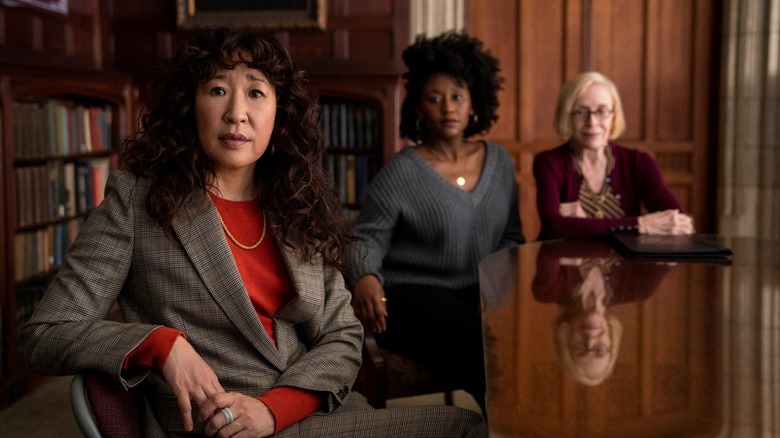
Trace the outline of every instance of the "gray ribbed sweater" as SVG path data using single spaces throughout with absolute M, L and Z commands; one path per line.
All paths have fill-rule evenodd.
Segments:
M 518 211 L 518 196 L 514 170 L 508 153 L 495 143 L 487 142 L 485 163 L 480 180 L 472 192 L 463 191 L 442 177 L 412 146 L 408 146 L 393 157 L 372 180 L 366 195 L 366 199 L 353 231 L 363 239 L 349 253 L 347 278 L 349 286 L 364 274 L 375 274 L 385 286 L 409 284 L 426 285 L 455 289 L 478 284 L 478 263 L 485 256 L 499 249 L 524 242 Z

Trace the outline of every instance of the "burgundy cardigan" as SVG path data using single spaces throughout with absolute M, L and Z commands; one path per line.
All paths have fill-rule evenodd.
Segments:
M 649 212 L 661 211 L 669 209 L 681 209 L 680 205 L 663 180 L 660 170 L 652 158 L 646 153 L 609 143 L 614 159 L 614 168 L 606 181 L 611 185 L 626 216 L 613 219 L 577 218 L 563 217 L 559 212 L 560 203 L 577 201 L 583 178 L 577 171 L 574 165 L 568 143 L 550 150 L 544 151 L 535 156 L 533 164 L 533 172 L 537 187 L 537 207 L 541 222 L 540 240 L 559 238 L 569 239 L 602 237 L 616 231 L 636 231 L 642 205 Z
M 613 259 L 617 261 L 607 279 L 613 294 L 606 305 L 610 306 L 621 303 L 641 301 L 652 295 L 658 288 L 666 276 L 674 269 L 675 265 L 661 261 L 656 262 L 626 263 L 620 255 L 612 249 L 608 243 L 597 240 L 582 240 L 550 241 L 541 246 L 536 259 L 536 270 L 532 283 L 532 293 L 538 302 L 554 302 L 564 306 L 570 305 L 577 289 L 583 281 L 579 266 L 561 264 L 562 258 L 579 259 Z

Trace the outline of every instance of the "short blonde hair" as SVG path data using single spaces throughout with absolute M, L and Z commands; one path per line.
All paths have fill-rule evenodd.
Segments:
M 561 90 L 556 109 L 555 118 L 555 127 L 558 134 L 564 141 L 568 141 L 573 135 L 573 130 L 570 114 L 578 98 L 592 85 L 597 84 L 606 86 L 612 97 L 613 103 L 613 121 L 609 139 L 612 140 L 619 137 L 624 131 L 625 127 L 625 117 L 620 97 L 616 86 L 611 80 L 601 73 L 595 72 L 583 72 L 566 82 L 563 86 Z

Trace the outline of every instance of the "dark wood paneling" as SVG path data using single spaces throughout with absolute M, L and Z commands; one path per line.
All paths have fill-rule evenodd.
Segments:
M 565 74 L 563 59 L 568 51 L 565 42 L 567 35 L 563 28 L 565 21 L 564 1 L 556 0 L 547 2 L 521 2 L 519 18 L 524 25 L 516 27 L 520 33 L 518 40 L 521 59 L 518 68 L 520 80 L 519 87 L 520 105 L 517 111 L 520 129 L 517 139 L 526 144 L 538 141 L 555 142 L 556 136 L 553 127 L 553 118 L 557 94 Z
M 48 13 L 21 7 L 0 6 L 0 17 L 5 21 L 5 26 L 1 28 L 4 32 L 0 39 L 4 44 L 0 45 L 0 65 L 43 67 L 53 67 L 70 70 L 99 70 L 103 68 L 102 44 L 100 23 L 101 9 L 98 0 L 70 0 L 69 11 L 66 16 Z
M 409 14 L 408 0 L 387 0 L 375 2 L 362 2 L 358 0 L 337 0 L 329 3 L 329 16 L 325 31 L 289 31 L 284 33 L 288 39 L 291 56 L 314 76 L 361 75 L 400 75 L 404 70 L 401 54 L 407 45 L 407 37 Z
M 657 123 L 654 137 L 660 141 L 689 141 L 694 140 L 692 121 L 693 111 L 693 85 L 700 75 L 707 75 L 707 71 L 693 71 L 695 61 L 693 41 L 694 27 L 693 15 L 695 2 L 689 1 L 664 0 L 657 3 L 658 14 L 656 18 L 658 33 L 656 37 L 659 41 L 657 50 L 654 57 L 650 59 L 649 65 L 657 69 Z
M 644 2 L 625 0 L 616 0 L 611 2 L 602 2 L 596 3 L 607 7 L 594 7 L 591 28 L 597 43 L 591 45 L 593 65 L 583 65 L 583 70 L 594 70 L 606 73 L 616 84 L 620 92 L 626 118 L 626 131 L 621 138 L 632 140 L 642 138 L 644 125 L 642 121 L 645 115 L 645 109 L 643 105 L 645 94 L 644 80 L 646 76 L 644 71 L 645 67 L 647 9 Z M 613 23 L 631 23 L 631 25 L 620 26 Z
M 518 84 L 520 80 L 517 73 L 518 48 L 516 30 L 512 27 L 519 12 L 519 5 L 514 2 L 502 2 L 489 5 L 492 10 L 492 14 L 470 14 L 468 18 L 469 22 L 491 33 L 490 40 L 483 39 L 485 46 L 500 62 L 501 75 L 504 79 L 503 88 L 499 95 L 499 100 L 502 110 L 498 120 L 491 130 L 491 137 L 513 138 L 517 135 L 518 129 L 517 118 Z M 490 20 L 494 16 L 508 17 L 506 20 Z

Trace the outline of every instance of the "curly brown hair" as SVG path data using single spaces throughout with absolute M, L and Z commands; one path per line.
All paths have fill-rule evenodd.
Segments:
M 484 49 L 481 41 L 463 32 L 447 31 L 435 37 L 427 38 L 423 35 L 418 36 L 413 44 L 405 49 L 402 56 L 408 70 L 404 73 L 406 96 L 402 104 L 401 113 L 400 132 L 401 136 L 417 142 L 426 140 L 428 133 L 417 125 L 417 105 L 420 101 L 423 87 L 431 76 L 442 73 L 450 76 L 469 90 L 474 113 L 477 117 L 476 122 L 470 122 L 463 134 L 464 138 L 487 132 L 498 118 L 497 111 L 499 104 L 498 95 L 503 79 L 499 74 L 499 60 Z
M 317 95 L 309 84 L 308 76 L 293 63 L 286 49 L 270 32 L 258 29 L 220 27 L 203 29 L 181 44 L 174 55 L 158 69 L 152 83 L 152 94 L 141 115 L 139 131 L 122 144 L 121 165 L 136 175 L 151 179 L 152 185 L 146 199 L 146 208 L 171 238 L 170 225 L 174 217 L 184 212 L 189 202 L 205 193 L 215 175 L 215 168 L 205 153 L 198 138 L 195 114 L 195 91 L 197 86 L 211 79 L 219 69 L 231 69 L 241 62 L 264 73 L 274 87 L 277 98 L 277 112 L 268 152 L 259 159 L 255 172 L 255 181 L 263 208 L 274 212 L 280 220 L 274 228 L 284 244 L 298 252 L 307 261 L 319 252 L 327 263 L 342 268 L 342 258 L 350 225 L 340 213 L 340 206 L 334 182 L 321 167 L 326 144 L 319 126 L 321 114 Z

